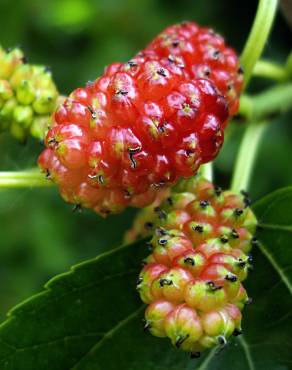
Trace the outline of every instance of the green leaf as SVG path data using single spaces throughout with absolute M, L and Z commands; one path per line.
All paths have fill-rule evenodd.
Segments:
M 141 303 L 135 290 L 135 281 L 143 259 L 147 253 L 144 241 L 117 248 L 72 268 L 70 272 L 57 276 L 48 283 L 43 292 L 29 299 L 12 310 L 7 321 L 0 326 L 0 370 L 174 370 L 220 370 L 225 369 L 248 370 L 286 370 L 291 369 L 292 362 L 290 341 L 292 329 L 291 284 L 292 249 L 290 245 L 292 229 L 292 187 L 271 194 L 255 204 L 254 209 L 263 228 L 258 232 L 262 244 L 254 252 L 256 269 L 247 281 L 247 288 L 254 301 L 244 312 L 244 335 L 231 341 L 225 350 L 216 355 L 217 349 L 206 353 L 198 360 L 189 358 L 187 354 L 177 350 L 171 346 L 168 340 L 159 339 L 143 332 L 142 323 L 144 307 Z
M 249 369 L 291 369 L 292 365 L 291 339 L 292 325 L 292 214 L 292 187 L 287 187 L 270 194 L 257 202 L 253 208 L 257 216 L 260 226 L 257 234 L 260 243 L 253 253 L 255 261 L 255 272 L 248 279 L 246 286 L 249 293 L 254 299 L 254 303 L 247 312 L 244 328 L 245 327 L 246 354 L 250 357 L 253 364 Z

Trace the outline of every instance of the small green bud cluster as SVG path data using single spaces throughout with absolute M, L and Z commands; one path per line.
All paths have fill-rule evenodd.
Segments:
M 47 130 L 50 125 L 51 115 L 56 106 L 56 102 L 58 97 L 58 92 L 52 78 L 51 73 L 47 67 L 28 64 L 21 50 L 17 48 L 10 50 L 5 50 L 0 47 L 0 130 L 9 130 L 12 135 L 20 141 L 24 141 L 29 134 L 43 141 L 43 139 Z

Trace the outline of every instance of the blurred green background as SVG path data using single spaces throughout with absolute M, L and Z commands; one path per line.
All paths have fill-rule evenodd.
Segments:
M 210 25 L 225 36 L 230 44 L 240 52 L 247 36 L 255 13 L 257 1 L 208 0 L 26 0 L 0 0 L 0 43 L 5 47 L 22 46 L 31 62 L 50 66 L 60 91 L 65 94 L 102 74 L 104 66 L 114 61 L 126 61 L 167 25 L 187 19 L 194 20 L 203 25 Z M 6 311 L 21 300 L 40 290 L 44 282 L 54 275 L 67 269 L 73 264 L 96 255 L 120 243 L 125 229 L 130 225 L 135 211 L 129 210 L 121 215 L 113 216 L 105 220 L 90 212 L 72 213 L 72 207 L 61 200 L 55 188 L 0 191 L 0 319 L 3 319 Z M 254 200 L 275 189 L 292 184 L 291 160 L 292 156 L 292 113 L 287 113 L 276 119 L 266 133 L 260 149 L 250 190 Z M 18 170 L 34 166 L 38 154 L 42 145 L 30 139 L 26 145 L 18 144 L 6 134 L 0 134 L 0 170 Z M 220 185 L 228 186 L 236 153 L 243 130 L 242 124 L 232 126 L 230 139 L 216 161 L 216 180 Z M 292 35 L 282 14 L 279 14 L 270 40 L 266 48 L 265 56 L 283 63 L 291 48 Z M 267 86 L 268 82 L 257 79 L 250 86 L 250 91 L 258 91 Z

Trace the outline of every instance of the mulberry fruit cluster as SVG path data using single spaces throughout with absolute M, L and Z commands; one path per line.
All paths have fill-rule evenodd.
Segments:
M 146 258 L 144 267 L 139 275 L 137 287 L 141 298 L 148 305 L 145 313 L 146 327 L 154 336 L 170 338 L 172 344 L 196 356 L 206 348 L 225 345 L 231 335 L 239 335 L 241 331 L 242 308 L 251 301 L 242 283 L 252 266 L 252 259 L 249 253 L 256 240 L 254 236 L 257 222 L 253 213 L 249 207 L 250 202 L 245 192 L 239 195 L 228 191 L 223 192 L 198 174 L 194 178 L 181 181 L 159 208 L 155 207 L 156 218 L 145 220 L 146 233 L 152 228 L 153 237 L 150 242 L 152 253 Z
M 56 102 L 58 93 L 49 70 L 45 67 L 28 64 L 25 57 L 20 49 L 5 50 L 0 47 L 0 130 L 9 130 L 12 135 L 20 141 L 24 141 L 29 134 L 39 139 L 44 139 L 45 133 L 48 129 L 51 119 L 51 115 L 56 106 Z
M 106 68 L 104 74 L 95 81 L 75 90 L 53 116 L 53 126 L 48 133 L 45 143 L 47 148 L 39 157 L 39 164 L 48 177 L 58 184 L 61 194 L 66 201 L 94 210 L 101 215 L 118 212 L 129 206 L 143 207 L 152 203 L 161 189 L 174 184 L 182 177 L 190 177 L 196 173 L 200 165 L 214 159 L 223 143 L 224 131 L 229 116 L 236 113 L 243 79 L 237 56 L 233 50 L 227 47 L 222 37 L 207 28 L 201 28 L 190 21 L 168 28 L 154 39 L 148 47 L 126 63 L 115 63 Z

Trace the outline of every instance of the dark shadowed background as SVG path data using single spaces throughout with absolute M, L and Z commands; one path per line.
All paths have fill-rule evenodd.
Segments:
M 0 0 L 0 44 L 5 47 L 22 46 L 30 62 L 51 66 L 58 88 L 62 94 L 68 94 L 75 88 L 100 75 L 105 65 L 115 61 L 126 61 L 167 25 L 184 20 L 194 20 L 203 25 L 210 25 L 225 36 L 228 41 L 237 51 L 241 51 L 249 31 L 256 9 L 257 1 L 208 0 L 57 0 Z M 55 188 L 0 191 L 0 320 L 9 308 L 38 290 L 52 276 L 67 269 L 73 264 L 120 244 L 125 229 L 129 226 L 134 215 L 134 210 L 104 220 L 91 212 L 72 213 L 72 207 L 62 201 Z M 250 189 L 251 195 L 254 200 L 275 189 L 292 184 L 291 164 L 292 160 L 292 114 L 288 113 L 275 120 L 266 133 L 260 149 Z M 26 145 L 18 144 L 6 134 L 0 134 L 0 170 L 18 170 L 32 167 L 43 146 L 31 139 Z M 278 14 L 271 38 L 266 48 L 265 57 L 284 62 L 292 46 L 292 35 L 282 14 Z M 242 132 L 242 124 L 234 124 L 229 142 L 225 146 L 216 162 L 216 180 L 220 185 L 228 186 L 236 152 Z M 268 82 L 257 79 L 250 86 L 250 91 L 258 91 L 267 86 Z

